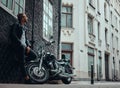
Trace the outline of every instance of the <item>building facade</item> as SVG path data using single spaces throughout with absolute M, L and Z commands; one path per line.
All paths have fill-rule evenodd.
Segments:
M 91 70 L 91 65 L 95 66 L 94 67 L 94 76 L 96 80 L 119 80 L 120 78 L 120 30 L 120 1 L 118 0 L 69 0 L 62 0 L 61 19 L 61 54 L 65 54 L 67 59 L 70 59 L 72 66 L 76 68 L 75 69 L 74 74 L 76 74 L 76 79 L 85 80 L 90 80 Z
M 14 56 L 15 56 L 10 46 L 9 38 L 10 26 L 12 24 L 16 22 L 18 12 L 19 13 L 26 13 L 29 19 L 28 18 L 28 23 L 26 24 L 27 32 L 27 36 L 30 41 L 31 41 L 33 50 L 36 52 L 38 47 L 45 42 L 49 41 L 50 37 L 53 36 L 54 41 L 55 39 L 55 44 L 51 45 L 51 46 L 46 48 L 46 50 L 50 50 L 56 57 L 57 59 L 59 56 L 59 42 L 60 36 L 59 32 L 60 24 L 60 8 L 61 4 L 60 0 L 0 0 L 0 82 L 22 82 L 21 75 L 22 74 L 20 70 L 19 64 L 16 60 Z

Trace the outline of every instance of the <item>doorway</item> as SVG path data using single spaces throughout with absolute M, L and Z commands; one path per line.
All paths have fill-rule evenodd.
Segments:
M 109 81 L 109 54 L 105 54 L 105 77 L 106 81 Z

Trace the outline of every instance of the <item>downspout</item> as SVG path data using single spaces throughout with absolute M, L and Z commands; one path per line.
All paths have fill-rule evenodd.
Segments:
M 61 32 L 61 1 L 63 0 L 58 0 L 58 59 L 60 56 L 60 51 L 61 53 L 60 49 L 61 43 L 60 44 L 61 38 L 60 40 Z
M 33 4 L 31 5 L 33 5 L 32 12 L 32 30 L 31 43 L 31 47 L 33 50 L 34 46 L 34 41 L 35 43 L 34 38 L 34 16 L 35 4 L 35 0 L 33 0 Z

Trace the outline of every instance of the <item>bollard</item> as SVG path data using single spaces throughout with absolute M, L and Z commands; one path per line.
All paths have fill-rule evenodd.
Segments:
M 92 64 L 91 67 L 91 84 L 94 84 L 94 69 Z

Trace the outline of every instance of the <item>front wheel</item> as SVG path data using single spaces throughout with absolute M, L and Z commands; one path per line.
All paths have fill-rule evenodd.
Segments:
M 49 77 L 49 73 L 45 66 L 43 65 L 40 71 L 38 67 L 39 67 L 39 64 L 37 63 L 31 63 L 28 67 L 27 71 L 30 78 L 31 79 L 33 79 L 31 80 L 41 84 L 46 82 L 47 81 Z
M 62 78 L 62 82 L 65 84 L 70 84 L 72 80 L 72 77 L 68 77 L 66 78 Z

